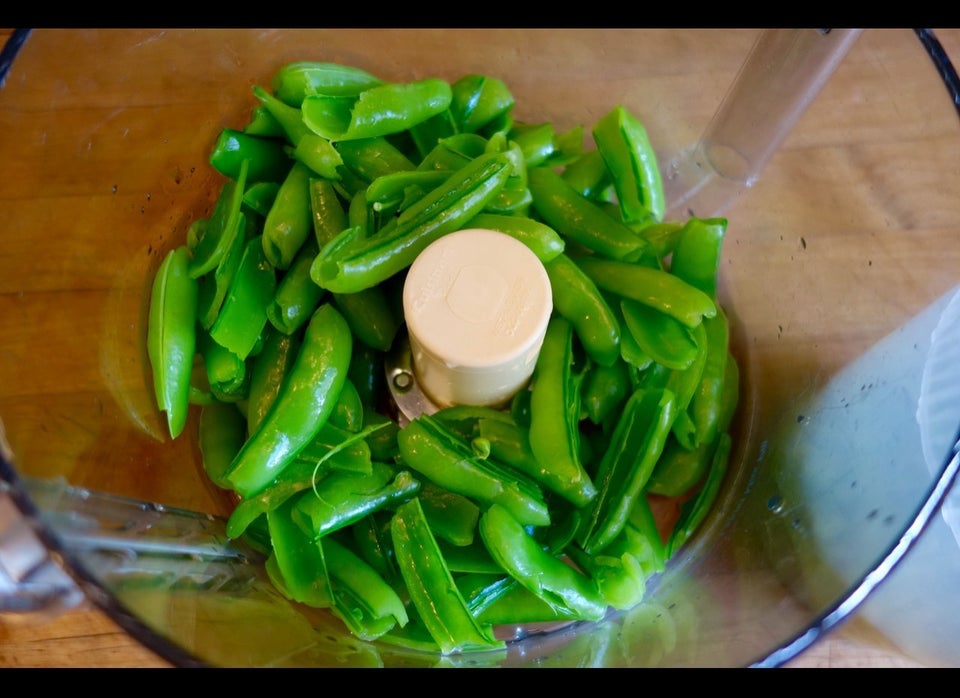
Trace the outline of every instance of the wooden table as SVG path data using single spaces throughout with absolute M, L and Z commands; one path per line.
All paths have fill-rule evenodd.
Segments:
M 0 619 L 0 667 L 167 667 L 168 663 L 132 639 L 102 612 L 92 606 L 67 612 L 49 621 L 23 624 Z M 789 667 L 906 667 L 919 665 L 889 644 L 879 640 L 866 642 L 843 627 L 818 642 L 799 658 L 789 663 Z M 935 31 L 948 54 L 956 59 L 960 54 L 960 29 L 940 29 Z M 873 51 L 882 51 L 882 39 L 873 39 Z M 932 70 L 929 65 L 918 63 L 915 69 L 926 72 Z M 4 40 L 10 30 L 0 30 L 0 41 Z M 836 80 L 845 79 L 842 72 L 837 74 Z M 850 85 L 851 93 L 856 92 L 856 85 Z

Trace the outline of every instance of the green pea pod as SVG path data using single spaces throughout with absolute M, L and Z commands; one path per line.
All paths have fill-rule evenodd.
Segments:
M 286 151 L 284 142 L 278 139 L 257 136 L 226 128 L 220 132 L 209 157 L 209 162 L 218 172 L 233 180 L 238 179 L 243 161 L 249 161 L 247 179 L 251 183 L 264 181 L 281 182 L 285 177 L 293 162 Z
M 443 654 L 476 650 L 500 649 L 505 644 L 495 638 L 491 626 L 481 625 L 474 619 L 460 593 L 427 522 L 419 498 L 415 498 L 397 507 L 391 523 L 391 534 L 396 560 L 412 602 L 432 638 Z
M 525 216 L 488 213 L 484 212 L 475 216 L 465 227 L 478 228 L 493 230 L 506 234 L 523 243 L 533 252 L 542 263 L 546 264 L 563 252 L 565 247 L 564 241 L 555 230 L 543 223 Z
M 581 401 L 587 417 L 593 424 L 600 425 L 607 419 L 608 415 L 613 414 L 621 407 L 628 397 L 630 384 L 627 363 L 621 359 L 616 361 L 610 366 L 597 365 L 591 368 L 586 375 L 583 384 Z
M 373 409 L 364 410 L 364 429 L 377 428 L 365 438 L 371 452 L 371 458 L 387 462 L 395 461 L 399 456 L 399 449 L 397 438 L 400 428 L 396 422 Z
M 678 221 L 666 221 L 657 223 L 646 222 L 641 224 L 631 225 L 639 235 L 648 241 L 656 257 L 660 259 L 672 254 L 676 248 L 685 225 Z
M 249 120 L 242 130 L 246 134 L 256 136 L 272 138 L 283 138 L 287 135 L 282 125 L 270 112 L 262 103 L 254 107 L 251 111 L 251 115 Z
M 575 242 L 607 258 L 618 260 L 636 260 L 647 254 L 649 246 L 645 240 L 624 224 L 612 217 L 595 203 L 579 193 L 551 168 L 539 167 L 528 170 L 528 183 L 533 199 L 533 207 L 546 223 L 567 239 Z
M 329 423 L 338 427 L 354 433 L 360 432 L 364 425 L 364 408 L 363 401 L 358 389 L 349 376 L 350 371 L 341 391 L 334 409 L 329 419 Z
M 311 464 L 315 474 L 338 472 L 368 475 L 374 470 L 374 463 L 369 445 L 358 433 L 333 424 L 332 418 L 321 428 L 317 435 L 296 457 L 295 462 L 303 462 Z
M 671 258 L 670 272 L 715 299 L 722 246 L 727 227 L 727 220 L 723 218 L 700 219 L 691 217 L 680 231 L 676 246 Z
M 592 555 L 601 552 L 622 531 L 634 503 L 641 493 L 662 453 L 676 415 L 674 394 L 667 390 L 636 390 L 629 398 L 599 465 L 596 477 L 598 493 L 577 537 L 585 553 Z
M 265 334 L 263 347 L 253 360 L 253 364 L 250 371 L 250 382 L 247 399 L 247 428 L 249 433 L 254 433 L 279 393 L 283 382 L 295 360 L 301 344 L 300 335 L 288 335 L 271 327 Z
M 216 204 L 205 231 L 193 250 L 193 255 L 189 265 L 189 273 L 194 278 L 198 278 L 215 269 L 228 252 L 237 236 L 242 236 L 245 229 L 241 224 L 242 220 L 241 207 L 249 164 L 245 160 L 241 165 L 236 181 L 229 180 L 223 184 Z
M 551 285 L 554 309 L 571 323 L 587 354 L 597 363 L 603 366 L 611 366 L 621 356 L 619 347 L 621 330 L 617 318 L 592 280 L 584 274 L 573 260 L 564 254 L 560 254 L 548 263 L 544 265 Z
M 263 226 L 262 242 L 267 259 L 278 269 L 288 269 L 296 254 L 313 231 L 309 185 L 309 181 L 312 175 L 311 171 L 301 163 L 295 162 L 280 187 Z
M 343 161 L 345 168 L 361 180 L 361 185 L 365 189 L 378 178 L 389 174 L 417 169 L 414 163 L 388 139 L 383 136 L 356 140 L 336 142 L 335 146 Z
M 512 472 L 492 459 L 478 457 L 469 444 L 439 420 L 427 415 L 421 415 L 412 421 L 398 433 L 398 444 L 403 462 L 441 487 L 485 504 L 500 503 L 525 525 L 544 526 L 550 524 L 550 517 L 540 489 L 534 482 L 522 474 Z
M 451 103 L 452 95 L 450 84 L 438 78 L 428 78 L 423 80 L 409 83 L 394 83 L 378 85 L 365 90 L 356 97 L 348 97 L 319 94 L 305 96 L 301 104 L 303 123 L 317 134 L 332 141 L 343 141 L 384 136 L 402 132 L 448 109 Z
M 585 506 L 597 495 L 596 487 L 582 465 L 580 458 L 579 416 L 580 410 L 579 380 L 573 375 L 573 324 L 560 316 L 554 316 L 549 323 L 533 375 L 534 390 L 530 392 L 530 417 L 529 436 L 530 446 L 541 468 L 539 480 L 552 490 L 577 506 Z
M 504 82 L 496 78 L 483 75 L 472 74 L 463 76 L 451 85 L 452 97 L 450 107 L 450 111 L 461 133 L 475 133 L 505 113 L 510 111 L 514 105 L 514 97 Z
M 716 445 L 715 441 L 698 441 L 692 450 L 687 448 L 674 438 L 670 438 L 667 443 L 663 453 L 645 487 L 647 493 L 669 497 L 680 497 L 695 487 L 702 479 L 707 470 Z
M 211 336 L 217 343 L 233 352 L 243 360 L 253 352 L 267 323 L 267 308 L 273 298 L 276 288 L 276 275 L 274 269 L 266 258 L 260 236 L 247 240 L 239 265 L 219 313 L 209 331 Z
M 421 160 L 436 147 L 440 141 L 458 133 L 459 129 L 450 110 L 449 108 L 409 128 L 409 134 L 416 147 Z
M 543 600 L 508 576 L 485 574 L 479 573 L 462 576 L 458 581 L 471 610 L 480 622 L 489 624 L 495 627 L 522 624 L 562 622 L 568 619 L 568 615 Z
M 598 621 L 606 615 L 607 607 L 595 583 L 558 557 L 547 552 L 505 508 L 495 504 L 486 509 L 481 515 L 478 525 L 480 536 L 494 560 L 525 588 L 550 606 L 559 614 L 568 619 Z
M 270 113 L 282 127 L 287 141 L 290 145 L 296 147 L 304 136 L 313 132 L 303 123 L 300 109 L 288 105 L 260 86 L 253 86 L 253 93 L 261 103 Z
M 671 316 L 691 328 L 698 325 L 704 317 L 713 317 L 716 313 L 716 306 L 710 296 L 673 274 L 641 264 L 593 257 L 582 257 L 577 260 L 579 266 L 594 282 L 602 290 L 643 303 Z
M 345 245 L 339 236 L 322 248 L 312 268 L 311 275 L 316 283 L 334 293 L 354 293 L 376 285 L 408 267 L 420 252 L 436 239 L 459 228 L 475 216 L 504 183 L 510 174 L 511 163 L 505 154 L 491 153 L 479 157 L 450 176 L 445 182 L 407 209 L 375 235 Z M 348 229 L 341 236 L 352 235 Z
M 621 106 L 617 106 L 595 124 L 592 131 L 597 147 L 607 165 L 612 177 L 623 220 L 629 222 L 651 219 L 656 222 L 661 221 L 665 213 L 666 203 L 662 180 L 655 152 L 643 126 L 631 113 Z
M 239 217 L 237 231 L 232 237 L 229 247 L 213 271 L 205 274 L 199 278 L 198 295 L 198 320 L 204 329 L 209 330 L 217 318 L 240 264 L 247 239 L 243 232 L 246 226 L 246 215 L 242 212 Z
M 310 235 L 295 256 L 289 268 L 278 283 L 272 302 L 267 307 L 267 318 L 274 328 L 285 334 L 293 334 L 305 324 L 323 299 L 325 292 L 314 283 L 310 275 L 310 269 L 319 249 L 314 236 Z
M 599 555 L 587 555 L 572 545 L 569 551 L 571 560 L 576 564 L 597 583 L 601 596 L 609 606 L 621 611 L 627 610 L 642 602 L 646 594 L 646 585 L 647 575 L 639 558 L 649 555 L 649 544 L 642 537 L 631 535 L 631 529 L 628 523 L 623 530 Z
M 720 435 L 715 446 L 709 469 L 703 486 L 697 494 L 682 505 L 680 515 L 671 533 L 666 546 L 666 553 L 668 560 L 691 538 L 713 507 L 728 466 L 733 442 L 728 432 Z
M 292 520 L 293 501 L 288 501 L 267 514 L 268 529 L 278 570 L 282 576 L 283 588 L 293 600 L 316 608 L 328 608 L 334 601 L 322 548 Z
M 247 398 L 249 386 L 249 374 L 245 360 L 215 341 L 206 332 L 200 332 L 197 339 L 197 349 L 203 360 L 211 393 L 218 401 L 235 403 Z
M 725 394 L 727 390 L 725 383 L 729 345 L 729 327 L 726 315 L 720 307 L 717 315 L 713 318 L 705 319 L 703 324 L 705 329 L 706 353 L 700 381 L 691 399 L 688 410 L 696 430 L 697 440 L 701 442 L 712 442 L 721 431 L 725 430 L 726 426 L 720 423 L 724 416 Z
M 406 470 L 397 470 L 389 465 L 375 462 L 370 474 L 343 472 L 333 472 L 326 475 L 313 488 L 298 496 L 297 501 L 292 510 L 293 519 L 315 538 L 319 538 L 357 522 L 365 516 L 408 499 L 416 494 L 421 484 Z
M 355 553 L 332 537 L 327 537 L 317 543 L 322 546 L 327 568 L 335 594 L 339 593 L 343 587 L 349 589 L 351 596 L 359 602 L 365 612 L 374 619 L 392 617 L 395 622 L 401 626 L 406 625 L 409 619 L 403 602 L 397 593 L 383 578 L 379 573 Z M 363 639 L 372 639 L 368 634 Z
M 352 338 L 347 322 L 330 304 L 323 304 L 314 313 L 307 325 L 300 350 L 275 400 L 256 431 L 252 433 L 225 476 L 242 497 L 249 497 L 267 485 L 294 460 L 299 451 L 312 441 L 332 413 L 346 378 L 351 356 Z
M 196 323 L 198 283 L 189 273 L 190 252 L 186 246 L 180 246 L 170 251 L 164 259 L 154 278 L 150 300 L 147 345 L 152 371 L 155 396 L 159 409 L 165 413 L 169 433 L 172 438 L 179 436 L 186 424 L 190 401 L 190 385 L 197 340 Z
M 487 139 L 477 134 L 459 133 L 439 140 L 435 146 L 426 154 L 417 166 L 417 170 L 429 170 L 456 171 L 487 151 Z
M 565 167 L 561 174 L 562 179 L 581 196 L 593 200 L 598 200 L 612 183 L 609 171 L 606 164 L 598 150 L 589 150 Z
M 474 542 L 476 526 L 480 512 L 479 507 L 468 498 L 443 488 L 425 479 L 418 494 L 424 513 L 431 530 L 437 538 L 459 547 L 470 545 Z
M 320 94 L 328 95 L 355 96 L 367 89 L 382 84 L 381 80 L 360 68 L 329 62 L 299 61 L 285 64 L 272 77 L 271 88 L 277 97 L 292 107 L 299 107 L 306 96 Z
M 403 321 L 395 315 L 384 290 L 381 286 L 374 286 L 357 292 L 345 294 L 333 293 L 333 301 L 348 322 L 355 337 L 370 347 L 380 351 L 388 351 L 391 347 Z
M 246 438 L 246 419 L 243 413 L 233 404 L 215 401 L 201 408 L 198 429 L 198 441 L 202 465 L 205 473 L 216 486 L 229 490 L 229 484 L 223 476 L 233 459 L 239 451 Z
M 349 373 L 349 378 L 356 388 L 363 404 L 375 409 L 365 410 L 365 414 L 375 410 L 383 393 L 385 382 L 384 357 L 383 353 L 360 342 L 356 342 L 354 348 Z
M 257 182 L 248 186 L 243 195 L 243 205 L 261 216 L 266 216 L 275 199 L 280 185 L 276 182 Z
M 368 187 L 366 193 L 366 203 L 378 210 L 397 205 L 404 200 L 406 191 L 411 187 L 418 187 L 426 191 L 430 190 L 443 183 L 451 171 L 439 170 L 415 170 L 411 171 L 401 171 L 383 175 L 373 180 Z
M 655 308 L 625 297 L 621 302 L 621 311 L 627 329 L 642 351 L 658 363 L 670 369 L 683 370 L 692 364 L 697 357 L 698 347 L 691 334 L 691 329 L 675 318 Z
M 316 135 L 311 132 L 303 135 L 293 150 L 293 158 L 310 169 L 312 173 L 331 180 L 339 180 L 341 176 L 340 168 L 343 163 L 342 156 L 332 143 L 326 139 Z
M 525 161 L 529 167 L 538 167 L 544 164 L 556 151 L 556 135 L 552 123 L 543 123 L 539 124 L 516 124 L 510 133 L 510 139 L 520 147 Z

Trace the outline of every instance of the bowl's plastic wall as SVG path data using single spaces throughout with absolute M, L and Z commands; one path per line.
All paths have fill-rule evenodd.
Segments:
M 255 574 L 234 583 L 189 569 L 182 578 L 115 573 L 124 567 L 73 549 L 51 516 L 45 532 L 92 597 L 136 636 L 174 662 L 238 666 L 348 665 L 739 666 L 756 663 L 813 629 L 887 553 L 913 519 L 940 472 L 915 471 L 924 454 L 879 464 L 855 449 L 835 465 L 828 491 L 837 498 L 828 536 L 819 527 L 823 492 L 798 486 L 823 472 L 790 445 L 815 420 L 830 417 L 806 407 L 840 370 L 960 283 L 960 166 L 960 122 L 939 74 L 912 29 L 865 30 L 837 70 L 855 76 L 856 91 L 824 88 L 751 188 L 725 212 L 730 221 L 721 274 L 721 299 L 733 320 L 733 348 L 741 366 L 742 398 L 734 456 L 718 505 L 696 537 L 650 590 L 649 602 L 609 621 L 517 641 L 502 655 L 441 658 L 399 652 L 353 640 L 336 620 L 293 610 Z M 206 157 L 221 128 L 245 125 L 255 101 L 252 90 L 286 62 L 308 59 L 348 63 L 395 81 L 484 73 L 503 78 L 516 98 L 517 119 L 552 122 L 560 129 L 591 124 L 619 102 L 643 121 L 663 163 L 698 140 L 757 37 L 757 30 L 41 30 L 32 32 L 0 91 L 0 146 L 6 170 L 0 181 L 0 217 L 6 228 L 0 248 L 0 414 L 18 475 L 215 515 L 227 514 L 229 504 L 199 475 L 195 428 L 170 443 L 154 404 L 144 343 L 148 285 L 165 252 L 183 240 L 191 220 L 208 213 L 222 181 Z M 907 474 L 893 498 L 871 485 Z M 874 36 L 892 33 L 891 51 L 875 52 Z M 893 440 L 912 427 L 895 421 L 887 427 Z M 932 103 L 916 95 L 943 95 Z

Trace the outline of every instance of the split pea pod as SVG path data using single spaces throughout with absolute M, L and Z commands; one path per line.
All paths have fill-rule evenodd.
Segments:
M 716 313 L 716 305 L 711 297 L 696 287 L 669 272 L 634 263 L 590 257 L 584 257 L 577 260 L 580 267 L 600 289 L 649 305 L 675 318 L 690 328 L 700 323 L 704 317 L 713 317 Z
M 595 497 L 597 490 L 580 459 L 579 415 L 580 411 L 579 379 L 573 375 L 573 325 L 561 316 L 554 316 L 549 323 L 533 375 L 533 390 L 530 395 L 530 413 L 529 442 L 541 470 L 539 480 L 552 490 L 577 506 L 585 506 Z
M 610 259 L 621 260 L 637 260 L 648 252 L 649 244 L 627 226 L 611 216 L 595 203 L 578 192 L 550 167 L 534 167 L 528 171 L 528 185 L 533 198 L 533 207 L 545 222 L 566 238 Z
M 565 242 L 555 230 L 541 222 L 525 216 L 505 214 L 497 214 L 484 212 L 474 217 L 467 225 L 472 228 L 479 228 L 493 230 L 506 234 L 523 243 L 533 252 L 542 263 L 549 262 L 565 250 Z
M 271 87 L 275 95 L 290 106 L 299 108 L 306 96 L 316 94 L 354 96 L 367 89 L 382 84 L 380 79 L 357 67 L 328 62 L 305 61 L 287 63 L 274 73 L 271 83 Z
M 480 649 L 491 649 L 503 647 L 503 642 L 496 639 L 491 626 L 479 624 L 469 610 L 457 586 L 426 520 L 419 499 L 414 498 L 396 508 L 390 527 L 395 557 L 413 604 L 432 638 L 443 654 Z
M 550 516 L 540 488 L 525 475 L 510 472 L 506 467 L 492 459 L 478 456 L 469 444 L 443 423 L 429 415 L 421 415 L 409 423 L 397 436 L 402 462 L 440 486 L 484 504 L 500 503 L 525 525 L 544 526 L 550 524 Z
M 594 126 L 592 131 L 597 147 L 610 171 L 620 208 L 622 218 L 625 222 L 630 223 L 649 219 L 656 223 L 663 219 L 666 207 L 666 201 L 656 155 L 643 125 L 624 106 L 617 106 L 600 119 Z
M 309 181 L 313 172 L 300 162 L 295 162 L 280 187 L 263 224 L 263 246 L 267 259 L 278 269 L 287 269 L 297 253 L 308 237 L 313 232 L 311 215 Z
M 249 134 L 233 129 L 225 128 L 220 132 L 209 157 L 210 164 L 220 173 L 233 180 L 238 179 L 243 161 L 249 161 L 249 170 L 247 175 L 249 183 L 265 181 L 279 182 L 284 179 L 293 162 L 285 150 L 285 145 L 282 140 Z
M 198 283 L 189 273 L 190 251 L 185 245 L 168 252 L 154 278 L 150 303 L 147 342 L 148 354 L 152 369 L 155 396 L 159 407 L 166 415 L 168 433 L 175 439 L 184 429 L 188 415 L 190 400 L 190 384 L 197 340 L 196 323 Z
M 668 390 L 640 390 L 634 392 L 626 404 L 598 468 L 596 477 L 598 494 L 577 537 L 585 553 L 592 555 L 600 552 L 618 536 L 625 526 L 635 500 L 642 495 L 642 491 L 664 449 L 675 415 L 675 396 Z
M 323 304 L 314 313 L 307 325 L 299 352 L 276 398 L 257 429 L 249 438 L 226 474 L 226 478 L 242 497 L 249 497 L 267 485 L 295 459 L 300 450 L 310 443 L 328 419 L 334 408 L 347 376 L 352 350 L 352 338 L 348 325 L 338 311 L 329 304 Z
M 727 220 L 722 218 L 713 218 L 707 219 L 691 218 L 681 229 L 671 260 L 671 273 L 704 292 L 712 298 L 716 298 L 717 283 L 722 245 L 727 227 Z
M 491 153 L 479 157 L 451 175 L 443 184 L 433 190 L 371 237 L 346 241 L 340 237 L 352 235 L 350 228 L 322 248 L 312 268 L 312 277 L 317 284 L 335 293 L 353 293 L 376 285 L 408 267 L 424 248 L 443 235 L 455 231 L 476 215 L 505 182 L 511 171 L 511 162 L 505 154 Z
M 544 266 L 551 284 L 553 304 L 556 311 L 571 323 L 587 354 L 600 365 L 611 366 L 619 357 L 620 327 L 617 319 L 591 278 L 583 273 L 574 261 L 565 254 L 560 254 Z

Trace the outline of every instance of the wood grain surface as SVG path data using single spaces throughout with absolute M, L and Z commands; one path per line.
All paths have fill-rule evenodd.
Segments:
M 91 604 L 83 608 L 69 611 L 50 619 L 25 622 L 0 617 L 0 667 L 127 668 L 158 668 L 171 666 L 167 662 L 133 639 L 99 609 Z M 818 641 L 802 655 L 785 666 L 793 668 L 897 668 L 922 666 L 884 639 L 862 631 L 856 622 L 851 622 Z M 855 97 L 849 101 L 851 115 L 839 112 L 832 115 L 839 127 L 847 118 L 867 121 L 859 131 L 864 139 L 887 139 L 891 130 L 890 124 L 869 123 L 869 115 L 864 109 L 858 109 L 856 71 L 839 71 L 829 89 L 839 92 L 846 90 Z M 936 34 L 950 57 L 960 57 L 960 29 L 936 29 Z M 882 33 L 870 39 L 869 50 L 875 54 L 884 52 L 886 38 Z M 914 69 L 925 77 L 933 70 L 929 62 L 917 61 Z M 924 138 L 923 134 L 901 134 L 904 141 Z M 942 94 L 918 95 L 917 99 L 931 98 L 944 99 Z M 0 29 L 0 43 L 9 36 L 10 29 Z M 818 185 L 812 181 L 795 183 L 797 187 Z M 861 193 L 868 198 L 874 193 L 865 189 Z M 832 163 L 824 162 L 828 170 Z

